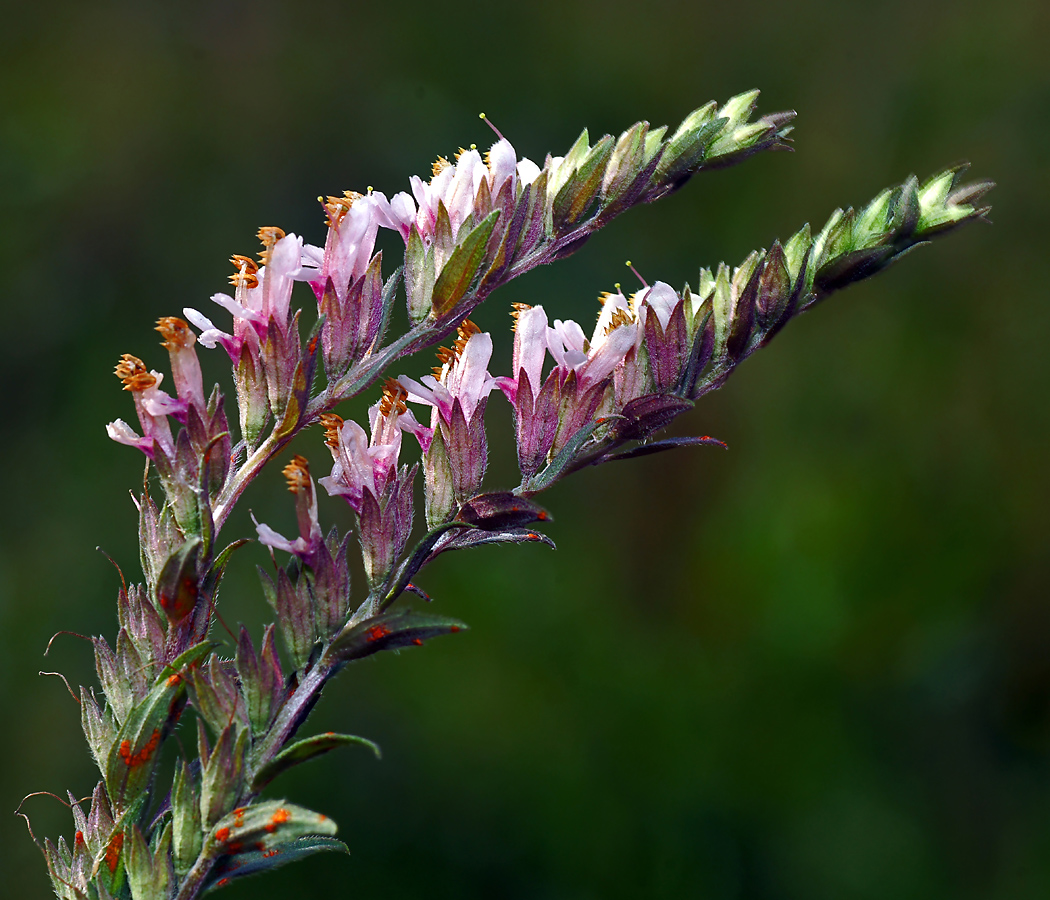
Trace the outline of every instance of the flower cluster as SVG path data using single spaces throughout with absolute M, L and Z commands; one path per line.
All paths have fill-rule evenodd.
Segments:
M 122 355 L 115 372 L 133 400 L 139 430 L 119 418 L 106 427 L 111 438 L 144 452 L 164 494 L 148 481 L 137 499 L 143 583 L 120 587 L 117 641 L 93 640 L 101 693 L 82 688 L 83 727 L 101 776 L 86 814 L 73 798 L 76 837 L 42 845 L 55 893 L 64 900 L 191 900 L 236 878 L 324 850 L 343 850 L 330 818 L 262 794 L 286 769 L 343 745 L 376 746 L 351 734 L 298 735 L 326 683 L 350 663 L 381 651 L 413 647 L 466 627 L 454 620 L 394 604 L 408 592 L 426 598 L 417 577 L 439 554 L 492 542 L 552 542 L 536 528 L 551 519 L 532 497 L 579 468 L 677 447 L 721 442 L 705 437 L 652 439 L 797 315 L 848 283 L 870 276 L 919 243 L 986 214 L 976 203 L 991 184 L 961 185 L 959 167 L 885 191 L 860 211 L 838 210 L 814 238 L 808 228 L 749 257 L 737 268 L 702 269 L 697 285 L 677 290 L 659 280 L 628 297 L 619 288 L 603 295 L 594 330 L 549 315 L 543 305 L 516 305 L 511 372 L 492 374 L 493 338 L 468 318 L 495 288 L 535 267 L 568 256 L 616 215 L 679 189 L 694 174 L 785 145 L 793 113 L 751 118 L 757 91 L 693 111 L 673 133 L 643 123 L 592 144 L 586 130 L 567 153 L 533 164 L 500 135 L 484 156 L 472 145 L 390 198 L 373 189 L 320 198 L 329 229 L 322 248 L 272 225 L 259 230 L 259 257 L 233 255 L 232 292 L 211 297 L 233 321 L 219 326 L 195 307 L 158 321 L 175 396 L 161 389 L 165 377 L 131 354 Z M 219 584 L 242 538 L 222 547 L 218 536 L 247 486 L 313 424 L 323 428 L 332 468 L 315 482 L 305 455 L 293 454 L 282 470 L 296 510 L 294 538 L 258 521 L 255 536 L 269 551 L 272 570 L 260 570 L 262 589 L 276 616 L 257 644 L 243 627 L 224 653 L 213 640 Z M 521 482 L 512 489 L 486 490 L 488 403 L 497 388 L 512 406 Z M 231 360 L 239 427 L 234 440 L 220 389 L 204 392 L 197 347 L 224 349 Z M 197 715 L 196 751 L 180 740 L 173 781 L 162 785 L 161 750 L 190 704 Z M 323 530 L 316 485 L 349 505 L 355 528 Z M 431 374 L 388 376 L 394 363 L 448 339 Z M 405 245 L 401 264 L 386 274 L 376 243 L 380 227 L 398 232 Z M 336 412 L 337 405 L 383 384 L 364 425 Z M 310 285 L 318 314 L 304 338 L 295 282 Z M 392 339 L 386 334 L 398 296 L 404 297 L 411 325 Z M 367 584 L 352 586 L 350 552 L 359 544 Z M 414 491 L 421 464 L 425 528 L 417 528 Z M 429 406 L 429 423 L 415 416 Z

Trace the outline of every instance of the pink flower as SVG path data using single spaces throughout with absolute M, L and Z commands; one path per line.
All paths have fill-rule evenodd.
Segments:
M 365 492 L 378 498 L 396 473 L 402 439 L 401 431 L 408 431 L 416 437 L 424 451 L 430 446 L 432 431 L 420 424 L 405 404 L 405 390 L 396 382 L 390 381 L 384 391 L 383 398 L 369 409 L 371 440 L 359 424 L 351 420 L 344 420 L 336 414 L 323 414 L 320 421 L 326 430 L 326 444 L 331 448 L 334 463 L 331 474 L 318 481 L 331 496 L 342 496 L 356 512 L 360 512 Z
M 331 475 L 319 480 L 331 496 L 343 496 L 358 515 L 363 557 L 369 580 L 374 584 L 388 573 L 407 543 L 413 519 L 412 489 L 416 468 L 398 467 L 402 431 L 408 431 L 416 437 L 425 452 L 430 446 L 432 432 L 417 422 L 405 404 L 405 391 L 395 380 L 387 383 L 382 399 L 370 409 L 371 441 L 357 422 L 343 420 L 335 413 L 321 416 L 334 461 Z
M 180 420 L 184 417 L 188 403 L 182 399 L 175 399 L 158 388 L 164 376 L 155 370 L 148 373 L 142 360 L 124 353 L 114 372 L 124 384 L 124 389 L 131 392 L 143 434 L 140 438 L 128 424 L 119 419 L 107 425 L 107 433 L 112 440 L 142 449 L 151 459 L 154 455 L 154 441 L 169 458 L 174 458 L 175 448 L 168 416 L 174 415 Z
M 468 320 L 461 324 L 453 348 L 443 348 L 437 352 L 442 366 L 418 382 L 405 376 L 399 378 L 408 400 L 432 406 L 431 426 L 434 440 L 424 457 L 428 523 L 432 528 L 446 519 L 457 505 L 461 506 L 480 489 L 487 463 L 487 442 L 484 425 L 484 412 L 488 396 L 497 385 L 497 380 L 488 373 L 488 366 L 492 351 L 491 337 Z
M 308 462 L 304 457 L 296 455 L 283 471 L 287 481 L 289 491 L 295 495 L 299 536 L 293 541 L 287 539 L 265 524 L 256 522 L 257 533 L 261 543 L 272 548 L 286 551 L 297 556 L 309 565 L 313 565 L 314 556 L 323 542 L 323 536 L 319 522 L 315 487 L 309 472 Z
M 447 424 L 452 421 L 454 404 L 459 403 L 468 426 L 496 385 L 498 381 L 489 374 L 488 367 L 492 352 L 492 341 L 489 333 L 482 333 L 474 323 L 466 319 L 459 328 L 453 349 L 443 348 L 437 354 L 443 365 L 432 375 L 423 376 L 421 383 L 402 375 L 398 380 L 407 392 L 408 400 L 433 407 L 431 428 L 436 428 L 439 419 Z
M 540 173 L 541 169 L 525 157 L 519 160 L 511 143 L 502 137 L 490 147 L 483 160 L 477 149 L 461 150 L 453 164 L 443 157 L 434 162 L 431 179 L 425 182 L 418 176 L 410 177 L 411 195 L 403 192 L 396 195 L 387 203 L 384 196 L 379 204 L 381 212 L 380 225 L 399 231 L 406 244 L 413 224 L 427 245 L 434 237 L 439 205 L 443 205 L 449 216 L 453 234 L 475 218 L 476 206 L 483 181 L 490 201 L 494 200 L 510 181 L 509 194 L 512 199 L 522 185 L 531 183 Z M 487 214 L 490 209 L 483 209 L 481 214 Z

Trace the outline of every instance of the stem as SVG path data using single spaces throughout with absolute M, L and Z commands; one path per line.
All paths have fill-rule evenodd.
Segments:
M 306 672 L 302 680 L 293 693 L 283 705 L 260 746 L 256 768 L 259 768 L 272 759 L 294 735 L 306 717 L 328 679 L 335 674 L 336 666 L 326 660 L 323 653 L 312 668 Z
M 208 876 L 216 861 L 214 857 L 202 855 L 195 862 L 180 886 L 175 900 L 194 900 L 200 893 Z

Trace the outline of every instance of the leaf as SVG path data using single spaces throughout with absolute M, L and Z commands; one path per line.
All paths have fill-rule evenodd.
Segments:
M 421 646 L 425 639 L 466 630 L 467 626 L 458 620 L 405 610 L 381 614 L 367 619 L 342 631 L 329 648 L 326 655 L 332 660 L 344 663 L 366 657 L 380 651 L 412 646 Z
M 388 604 L 401 593 L 424 563 L 438 539 L 451 529 L 466 529 L 472 526 L 464 522 L 453 521 L 441 524 L 430 531 L 417 543 L 409 557 L 401 565 L 393 582 L 384 599 L 384 604 Z M 435 440 L 440 437 L 436 433 Z
M 497 531 L 524 526 L 534 522 L 551 520 L 550 514 L 539 505 L 528 499 L 509 492 L 496 492 L 474 496 L 460 509 L 459 518 L 471 525 L 486 531 Z
M 164 669 L 146 697 L 132 709 L 119 731 L 110 749 L 105 772 L 106 785 L 111 799 L 118 809 L 122 809 L 143 792 L 151 777 L 160 743 L 172 721 L 180 711 L 185 694 L 185 678 L 181 671 L 193 663 L 214 646 L 213 642 L 203 642 L 189 649 Z
M 409 316 L 413 322 L 419 322 L 429 314 L 435 278 L 435 257 L 433 251 L 428 251 L 417 228 L 413 225 L 410 232 L 405 254 L 405 282 Z
M 176 874 L 181 878 L 189 871 L 199 854 L 202 844 L 199 789 L 195 775 L 189 764 L 183 761 L 176 770 L 171 796 L 173 839 L 173 855 Z
M 205 827 L 212 825 L 227 813 L 240 793 L 243 779 L 245 755 L 247 747 L 248 730 L 231 723 L 222 732 L 202 771 L 201 792 L 201 817 Z
M 571 464 L 580 448 L 591 436 L 598 427 L 609 424 L 609 418 L 599 418 L 578 430 L 569 440 L 561 451 L 542 471 L 522 485 L 522 493 L 534 493 L 545 489 L 555 482 Z
M 298 741 L 283 750 L 259 769 L 252 778 L 252 790 L 258 792 L 280 774 L 294 766 L 315 758 L 341 746 L 360 745 L 372 750 L 377 759 L 381 759 L 381 749 L 377 744 L 365 738 L 353 735 L 329 732 Z
M 271 800 L 234 809 L 214 824 L 206 838 L 204 853 L 211 857 L 243 853 L 249 850 L 264 850 L 309 835 L 334 835 L 337 829 L 335 823 L 326 816 L 281 800 Z
M 443 267 L 434 284 L 432 299 L 432 315 L 439 318 L 449 312 L 467 291 L 474 276 L 484 259 L 487 247 L 487 241 L 500 215 L 500 210 L 494 210 L 460 241 Z
M 589 152 L 572 175 L 559 190 L 553 201 L 552 214 L 553 222 L 556 232 L 562 226 L 574 226 L 586 212 L 598 195 L 605 169 L 613 150 L 613 141 L 610 135 L 605 135 Z
M 190 537 L 165 561 L 157 581 L 157 595 L 159 604 L 172 624 L 178 624 L 193 610 L 198 596 L 197 562 L 202 543 L 198 537 Z
M 672 438 L 652 443 L 648 443 L 604 457 L 601 462 L 635 458 L 677 448 L 710 445 L 720 446 L 724 449 L 728 449 L 727 445 L 720 440 L 707 436 L 699 437 L 684 437 Z
M 349 854 L 349 850 L 344 843 L 334 838 L 322 836 L 307 836 L 276 845 L 266 850 L 252 850 L 224 857 L 212 871 L 206 884 L 205 891 L 226 886 L 233 879 L 276 868 L 318 852 L 333 851 Z
M 437 544 L 426 561 L 427 564 L 444 552 L 495 543 L 543 543 L 556 550 L 556 545 L 552 539 L 543 533 L 522 527 L 497 530 L 487 530 L 476 529 L 449 534 Z M 406 589 L 413 587 L 409 585 Z

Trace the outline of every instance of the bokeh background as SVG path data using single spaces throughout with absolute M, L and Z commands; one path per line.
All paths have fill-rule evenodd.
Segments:
M 226 889 L 226 897 L 539 898 L 1045 898 L 1050 892 L 1050 440 L 1046 237 L 1050 187 L 1050 7 L 1038 0 L 879 3 L 535 2 L 530 4 L 179 3 L 26 3 L 5 12 L 0 39 L 0 297 L 3 304 L 3 512 L 0 550 L 0 856 L 5 897 L 50 897 L 42 860 L 12 812 L 23 794 L 40 788 L 88 793 L 94 781 L 75 705 L 49 668 L 91 684 L 90 648 L 71 636 L 40 656 L 53 631 L 114 634 L 117 576 L 96 545 L 137 573 L 131 489 L 142 483 L 141 457 L 106 440 L 103 423 L 132 410 L 110 370 L 122 351 L 164 364 L 152 323 L 223 288 L 231 252 L 254 252 L 254 229 L 270 223 L 322 240 L 316 195 L 372 185 L 391 194 L 459 145 L 489 143 L 481 109 L 532 159 L 567 149 L 582 127 L 617 133 L 639 118 L 675 125 L 695 105 L 761 86 L 761 111 L 797 108 L 796 154 L 767 155 L 693 181 L 683 193 L 619 219 L 575 257 L 506 288 L 477 317 L 509 345 L 509 302 L 542 302 L 556 314 L 591 320 L 598 292 L 628 278 L 628 256 L 649 280 L 695 281 L 698 265 L 730 261 L 896 182 L 967 156 L 976 176 L 996 179 L 994 227 L 970 227 L 796 321 L 683 424 L 729 443 L 585 472 L 547 495 L 558 553 L 539 547 L 486 548 L 442 559 L 422 580 L 442 611 L 470 622 L 471 632 L 352 667 L 325 695 L 315 723 L 379 740 L 386 756 L 332 755 L 287 776 L 278 791 L 337 818 L 352 857 L 320 857 Z M 268 615 L 252 570 L 265 556 L 254 546 L 237 558 L 224 590 L 224 616 L 259 628 Z M 287 528 L 293 511 L 275 470 L 250 495 L 229 534 L 251 533 L 246 509 Z M 492 402 L 493 487 L 513 485 L 506 404 Z M 44 796 L 26 803 L 38 835 L 70 832 L 68 812 Z M 322 463 L 317 433 L 295 448 Z M 327 502 L 321 516 L 346 524 L 345 510 Z

